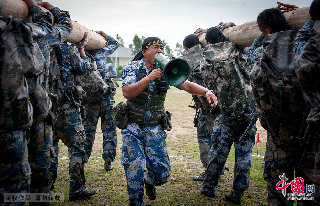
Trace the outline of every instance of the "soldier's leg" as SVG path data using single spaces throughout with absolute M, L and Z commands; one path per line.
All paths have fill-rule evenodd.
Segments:
M 284 194 L 285 190 L 281 191 L 276 189 L 276 184 L 282 180 L 278 176 L 285 174 L 286 178 L 290 181 L 294 179 L 294 165 L 292 161 L 292 156 L 287 152 L 282 149 L 274 143 L 272 139 L 277 137 L 272 135 L 269 131 L 267 134 L 267 143 L 265 157 L 264 179 L 267 181 L 268 195 L 268 205 L 293 205 L 293 201 L 289 201 L 285 198 Z
M 19 130 L 17 131 L 8 132 L 4 133 L 0 133 L 0 205 L 3 205 L 4 201 L 4 197 L 5 193 L 30 193 L 30 184 L 31 172 L 28 160 L 28 153 L 26 136 L 26 132 L 23 130 Z M 12 205 L 24 205 L 23 201 L 22 203 L 15 203 Z
M 211 139 L 212 143 L 209 154 L 209 162 L 208 167 L 206 171 L 206 177 L 203 184 L 201 192 L 203 194 L 210 197 L 214 197 L 220 175 L 224 167 L 225 163 L 230 151 L 230 149 L 233 143 L 232 131 L 226 121 L 219 115 L 216 119 L 214 123 L 213 134 Z
M 50 170 L 51 164 L 53 159 L 52 136 L 52 126 L 44 121 L 38 121 L 34 122 L 30 129 L 30 141 L 28 144 L 29 161 L 31 169 L 32 174 L 31 175 L 31 187 L 30 189 L 31 193 L 49 193 L 52 185 L 52 174 Z
M 84 147 L 88 160 L 91 155 L 92 149 L 94 143 L 95 137 L 98 121 L 100 115 L 101 105 L 102 98 L 100 98 L 94 102 L 90 104 L 85 105 L 83 109 L 83 124 L 85 131 L 86 138 L 85 140 Z
M 84 162 L 86 161 L 86 157 L 84 149 L 84 144 L 85 136 L 79 111 L 77 108 L 72 106 L 66 103 L 63 107 L 62 112 L 59 114 L 56 125 L 56 130 L 59 136 L 63 142 L 68 148 L 69 157 L 70 161 L 69 164 L 70 184 L 69 195 L 77 192 L 85 190 Z
M 59 146 L 59 141 L 60 139 L 56 131 L 55 132 L 55 128 L 53 125 L 53 136 L 52 140 L 53 144 L 54 156 L 50 169 L 50 170 L 52 174 L 52 185 L 50 190 L 51 192 L 54 191 L 54 185 L 56 181 L 57 177 L 58 164 Z
M 315 138 L 311 140 L 310 144 L 305 147 L 301 147 L 306 151 L 301 152 L 301 148 L 299 148 L 299 154 L 297 151 L 298 156 L 297 159 L 301 161 L 299 166 L 301 169 L 296 171 L 296 177 L 302 177 L 304 180 L 305 192 L 308 193 L 306 192 L 312 193 L 313 197 L 314 197 L 313 200 L 306 200 L 298 201 L 298 206 L 302 206 L 315 205 L 319 206 L 320 204 L 320 146 L 319 137 L 315 137 L 318 135 L 314 135 Z M 301 160 L 302 156 L 301 158 L 303 152 L 305 152 L 305 157 Z M 307 187 L 308 184 L 308 189 Z
M 201 108 L 200 110 L 197 128 L 197 137 L 199 146 L 200 158 L 202 164 L 205 170 L 207 168 L 209 159 L 209 152 L 210 150 L 212 133 L 214 124 L 215 116 L 211 115 L 211 114 L 206 112 L 205 110 Z M 204 181 L 205 177 L 205 171 L 198 176 L 194 176 L 192 180 L 199 181 Z
M 145 158 L 144 151 L 143 142 L 128 130 L 123 128 L 122 132 L 122 136 L 123 144 L 121 148 L 122 149 L 121 158 L 121 162 L 124 168 L 126 176 L 127 184 L 127 189 L 129 197 L 129 205 L 134 205 L 139 206 L 143 205 L 144 187 L 144 176 Z
M 241 201 L 240 200 L 243 195 L 245 190 L 248 189 L 249 185 L 250 174 L 251 162 L 252 149 L 255 142 L 256 126 L 254 123 L 248 130 L 245 136 L 244 136 L 240 142 L 239 139 L 235 140 L 234 144 L 235 150 L 235 160 L 234 173 L 233 188 L 232 195 L 236 196 L 237 200 Z M 241 137 L 245 129 L 247 129 L 249 122 L 244 121 L 240 121 L 238 125 L 240 130 L 236 136 Z M 244 128 L 244 130 L 240 129 L 240 128 Z
M 146 132 L 145 152 L 146 158 L 146 166 L 147 170 L 145 174 L 145 182 L 146 182 L 152 185 L 159 186 L 167 182 L 169 178 L 171 169 L 169 157 L 167 151 L 166 141 L 165 140 L 167 136 L 165 132 L 163 130 L 155 135 L 154 135 L 150 132 Z
M 111 164 L 114 160 L 116 155 L 117 141 L 116 126 L 113 120 L 111 113 L 114 106 L 114 101 L 113 97 L 110 93 L 106 93 L 102 96 L 101 107 L 101 129 L 103 133 L 103 152 L 102 156 L 105 162 L 105 163 L 104 167 L 107 171 L 112 169 Z
M 204 168 L 207 168 L 209 159 L 209 153 L 211 142 L 211 138 L 214 124 L 214 120 L 215 120 L 212 115 L 204 111 L 206 110 L 201 109 L 199 115 L 199 120 L 197 128 L 197 136 L 199 147 L 200 155 L 200 159 L 202 163 Z

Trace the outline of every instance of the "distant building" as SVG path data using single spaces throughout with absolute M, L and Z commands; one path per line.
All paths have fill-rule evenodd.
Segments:
M 119 66 L 125 67 L 133 58 L 132 52 L 130 48 L 120 47 L 119 48 L 115 50 L 112 54 L 108 56 L 112 61 L 116 69 Z

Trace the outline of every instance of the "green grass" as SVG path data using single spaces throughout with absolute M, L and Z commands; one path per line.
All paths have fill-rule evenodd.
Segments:
M 167 110 L 172 113 L 172 119 L 173 129 L 167 133 L 167 145 L 171 163 L 171 176 L 168 182 L 162 186 L 157 187 L 157 199 L 153 201 L 149 200 L 145 194 L 144 203 L 147 205 L 207 205 L 230 205 L 224 199 L 224 194 L 232 189 L 234 158 L 234 148 L 231 149 L 226 165 L 230 170 L 225 172 L 219 183 L 215 198 L 209 198 L 199 194 L 203 183 L 193 181 L 192 176 L 200 174 L 203 170 L 199 156 L 199 150 L 196 135 L 196 130 L 193 126 L 194 109 L 187 106 L 192 104 L 192 96 L 176 88 L 171 88 L 168 93 L 165 105 Z M 118 138 L 117 155 L 113 165 L 114 169 L 109 172 L 103 171 L 102 146 L 102 133 L 98 125 L 94 149 L 88 163 L 85 166 L 85 172 L 87 183 L 87 189 L 97 189 L 97 194 L 89 200 L 84 200 L 72 202 L 68 201 L 69 180 L 68 167 L 69 161 L 68 159 L 67 148 L 60 140 L 59 145 L 60 150 L 59 157 L 59 161 L 58 178 L 55 185 L 55 192 L 65 194 L 65 202 L 51 204 L 55 205 L 128 205 L 128 196 L 126 188 L 126 183 L 124 171 L 120 161 L 121 147 L 122 143 L 120 130 L 118 130 Z M 253 148 L 253 152 L 251 172 L 250 186 L 242 199 L 242 205 L 266 205 L 267 193 L 266 183 L 263 179 L 263 169 L 264 165 L 263 156 L 265 151 L 266 133 L 259 124 L 257 125 L 261 142 L 257 144 L 260 157 L 257 156 L 256 144 Z M 116 103 L 124 100 L 120 87 L 115 97 Z

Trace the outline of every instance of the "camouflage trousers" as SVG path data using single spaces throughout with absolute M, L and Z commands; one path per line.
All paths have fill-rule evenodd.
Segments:
M 171 169 L 169 157 L 167 153 L 166 138 L 166 134 L 162 129 L 155 135 L 146 128 L 140 131 L 136 134 L 127 129 L 122 129 L 122 137 L 123 143 L 122 147 L 121 162 L 124 167 L 125 172 L 127 181 L 127 188 L 129 196 L 129 205 L 134 205 L 138 206 L 143 205 L 144 187 L 144 181 L 155 186 L 159 186 L 167 182 L 170 175 L 170 171 Z M 147 170 L 145 172 L 145 165 Z
M 85 148 L 86 153 L 89 159 L 91 155 L 92 149 L 94 143 L 97 126 L 99 117 L 101 117 L 101 128 L 103 135 L 103 150 L 102 157 L 105 161 L 110 160 L 111 162 L 114 161 L 116 155 L 117 141 L 116 126 L 111 115 L 111 112 L 114 106 L 114 100 L 113 96 L 109 93 L 105 93 L 103 96 L 93 103 L 85 105 L 83 109 L 83 123 L 85 130 L 86 135 Z
M 207 168 L 209 159 L 209 152 L 211 143 L 211 139 L 214 123 L 215 118 L 216 116 L 211 114 L 207 112 L 203 109 L 201 108 L 200 110 L 197 127 L 197 136 L 199 147 L 200 155 L 200 159 L 204 168 Z
M 62 108 L 57 118 L 57 121 L 54 127 L 54 134 L 53 139 L 55 151 L 56 155 L 51 168 L 54 174 L 54 181 L 56 180 L 58 163 L 58 146 L 59 138 L 68 148 L 69 164 L 70 186 L 69 190 L 69 194 L 79 191 L 85 190 L 85 184 L 84 165 L 87 160 L 84 148 L 85 134 L 80 113 L 78 108 L 69 104 L 70 103 L 65 103 Z
M 281 139 L 289 139 L 288 144 L 280 144 L 274 141 L 278 137 L 270 132 L 268 132 L 267 146 L 266 148 L 265 159 L 264 178 L 267 182 L 268 188 L 268 205 L 294 205 L 294 200 L 289 200 L 284 196 L 283 192 L 289 193 L 293 193 L 292 188 L 293 184 L 292 181 L 296 178 L 300 177 L 304 179 L 304 186 L 309 185 L 314 185 L 314 194 L 315 198 L 314 201 L 310 200 L 297 201 L 297 205 L 320 205 L 320 145 L 319 141 L 314 141 L 308 146 L 301 142 L 288 136 L 287 138 L 281 137 Z M 285 182 L 292 184 L 285 190 L 277 190 L 276 185 L 281 181 L 280 176 L 284 175 L 288 180 Z M 280 132 L 284 133 L 288 134 L 288 132 Z M 304 156 L 302 154 L 306 152 Z
M 241 141 L 239 141 L 244 132 L 249 125 L 250 121 L 246 117 L 240 118 L 233 118 L 233 119 L 222 117 L 224 116 L 220 115 L 215 119 L 212 138 L 212 144 L 209 155 L 209 164 L 207 169 L 207 173 L 202 189 L 204 191 L 209 191 L 211 194 L 217 190 L 217 186 L 220 174 L 221 174 L 233 143 L 235 148 L 235 163 L 234 170 L 233 191 L 237 194 L 242 197 L 244 192 L 249 186 L 251 162 L 252 148 L 254 144 L 255 140 L 256 127 L 255 124 L 251 125 L 247 132 Z
M 30 193 L 49 193 L 52 185 L 52 174 L 50 168 L 54 155 L 53 151 L 52 138 L 52 125 L 50 125 L 44 121 L 38 121 L 33 123 L 30 129 L 30 140 L 28 144 L 28 149 L 29 161 L 31 169 L 32 174 L 31 175 L 31 180 Z
M 4 205 L 4 193 L 30 193 L 30 182 L 31 172 L 28 160 L 28 152 L 26 136 L 26 131 L 22 130 L 13 131 L 4 133 L 0 133 L 0 205 Z M 24 203 L 16 203 L 15 205 L 24 205 Z

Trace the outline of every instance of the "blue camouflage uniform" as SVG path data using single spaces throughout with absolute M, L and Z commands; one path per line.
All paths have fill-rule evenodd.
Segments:
M 122 147 L 121 162 L 124 167 L 127 181 L 127 188 L 129 196 L 129 205 L 143 205 L 144 187 L 144 181 L 149 184 L 159 186 L 167 182 L 170 175 L 170 171 L 171 169 L 169 157 L 167 153 L 166 138 L 167 137 L 166 132 L 162 129 L 161 125 L 151 126 L 140 126 L 136 123 L 129 123 L 122 131 L 122 139 L 123 143 Z M 123 72 L 123 77 L 122 86 L 132 83 L 135 83 L 139 81 L 139 70 L 146 71 L 147 76 L 149 72 L 145 64 L 144 59 L 140 61 L 136 62 L 137 61 L 130 62 Z M 149 83 L 147 88 L 148 92 L 153 92 L 156 86 L 155 81 Z M 147 123 L 151 117 L 151 111 L 146 110 L 144 115 L 145 117 L 144 121 Z M 150 105 L 152 100 L 150 94 L 146 100 Z M 147 168 L 146 172 L 144 171 L 145 167 Z M 167 84 L 167 89 L 169 88 Z
M 243 49 L 243 52 L 246 56 L 250 65 L 253 66 L 260 58 L 262 53 L 263 47 L 262 48 L 263 40 L 266 38 L 263 36 L 258 36 L 255 40 L 250 47 L 247 47 Z
M 4 193 L 26 193 L 30 192 L 30 178 L 31 173 L 28 158 L 28 149 L 27 145 L 28 133 L 28 128 L 30 128 L 33 116 L 33 112 L 27 108 L 21 108 L 21 111 L 17 105 L 14 109 L 13 116 L 18 112 L 20 117 L 23 118 L 26 111 L 30 112 L 31 121 L 27 125 L 27 122 L 21 122 L 22 124 L 26 124 L 26 126 L 18 129 L 13 128 L 8 130 L 3 130 L 2 125 L 2 111 L 1 114 L 0 150 L 0 205 L 4 205 Z M 23 35 L 27 38 L 39 39 L 51 32 L 52 32 L 51 16 L 47 13 L 43 12 L 40 7 L 34 6 L 30 8 L 30 14 L 32 15 L 34 22 L 28 24 L 21 20 L 13 20 L 22 22 L 23 26 L 18 29 L 25 29 Z M 17 66 L 18 66 L 24 63 L 20 60 L 26 58 L 29 53 L 20 45 L 20 50 L 18 50 L 19 57 L 20 59 L 11 59 L 17 63 L 15 72 L 21 70 Z M 23 88 L 18 97 L 22 100 L 24 95 L 28 96 L 28 89 Z M 29 45 L 22 45 L 31 48 L 31 46 L 38 46 L 29 41 Z M 31 63 L 35 63 L 35 59 L 29 59 L 25 62 Z M 10 205 L 24 205 L 23 201 L 18 203 L 13 203 Z M 4 76 L 5 69 L 2 69 L 2 58 L 1 65 L 2 76 Z M 2 101 L 6 98 L 2 96 L 5 92 L 1 91 L 1 97 Z M 13 127 L 17 123 L 13 117 Z M 16 82 L 14 75 L 11 74 L 11 78 Z M 35 71 L 26 71 L 31 74 Z M 33 65 L 25 65 L 24 67 L 29 67 Z M 9 51 L 3 51 L 1 55 L 5 52 L 11 52 Z M 6 25 L 1 24 L 1 28 Z M 7 21 L 7 24 L 13 22 Z M 15 54 L 10 57 L 14 58 Z M 16 45 L 18 42 L 14 41 Z M 15 32 L 19 32 L 17 29 Z M 2 80 L 4 84 L 4 79 L 2 79 Z
M 57 120 L 54 126 L 54 134 L 53 139 L 56 155 L 51 169 L 54 174 L 54 181 L 56 180 L 58 163 L 58 143 L 60 138 L 68 148 L 70 184 L 69 195 L 86 189 L 85 184 L 84 165 L 87 160 L 84 148 L 85 137 L 85 133 L 79 108 L 80 104 L 80 99 L 81 97 L 76 88 L 75 78 L 74 74 L 78 74 L 80 75 L 91 71 L 90 62 L 89 58 L 85 56 L 80 57 L 79 53 L 75 46 L 72 46 L 65 43 L 61 43 L 56 50 L 59 67 L 60 67 L 62 88 L 64 92 L 64 99 L 61 103 Z
M 254 118 L 251 117 L 253 110 L 254 101 L 249 83 L 249 77 L 250 67 L 233 43 L 229 42 L 222 42 L 214 44 L 209 44 L 204 49 L 204 56 L 205 60 L 201 66 L 202 73 L 206 87 L 213 90 L 219 101 L 220 113 L 214 121 L 213 134 L 211 138 L 211 146 L 209 154 L 209 161 L 204 182 L 202 188 L 201 193 L 210 197 L 214 197 L 217 188 L 219 177 L 222 172 L 232 144 L 234 144 L 235 150 L 235 161 L 233 187 L 232 194 L 241 198 L 246 190 L 249 186 L 252 148 L 254 144 L 256 129 Z
M 302 28 L 300 28 L 298 33 L 296 37 L 295 44 L 295 54 L 296 56 L 300 54 L 301 54 L 302 51 L 306 44 L 309 40 L 312 34 L 313 28 L 313 23 L 311 19 L 308 19 L 308 20 L 304 25 Z
M 83 123 L 85 130 L 86 134 L 85 149 L 88 158 L 91 156 L 92 148 L 95 138 L 96 131 L 99 117 L 101 117 L 101 128 L 103 135 L 103 150 L 102 157 L 107 164 L 111 165 L 115 158 L 116 154 L 117 140 L 116 127 L 112 118 L 111 113 L 114 106 L 114 97 L 116 89 L 110 77 L 107 76 L 106 69 L 106 60 L 107 56 L 113 53 L 118 47 L 118 43 L 115 39 L 110 36 L 105 37 L 109 45 L 101 49 L 97 50 L 92 50 L 88 51 L 94 58 L 96 62 L 98 70 L 105 82 L 110 86 L 108 91 L 104 94 L 97 100 L 95 102 L 84 105 L 83 110 Z
M 30 129 L 30 142 L 28 143 L 29 153 L 29 160 L 32 172 L 31 181 L 31 192 L 36 193 L 46 193 L 50 191 L 52 184 L 52 173 L 50 172 L 50 168 L 54 155 L 52 141 L 52 134 L 53 136 L 52 126 L 55 119 L 53 115 L 55 111 L 52 110 L 56 109 L 52 106 L 48 108 L 47 114 L 34 120 L 34 122 Z M 67 39 L 72 29 L 72 27 L 68 12 L 63 11 L 56 7 L 54 7 L 49 10 L 52 13 L 55 20 L 55 24 L 51 32 L 41 39 L 36 39 L 45 61 L 45 66 L 42 75 L 42 86 L 50 99 L 47 101 L 51 101 L 50 105 L 54 104 L 54 100 L 50 94 L 50 76 L 53 70 L 50 66 L 50 63 L 52 59 L 50 55 L 52 49 Z M 35 111 L 41 109 L 41 105 L 37 105 L 37 98 L 33 102 Z

